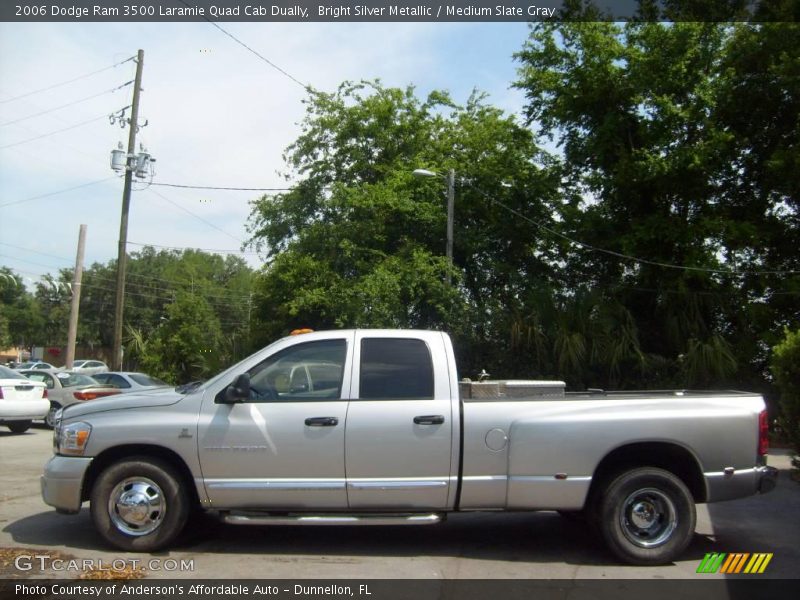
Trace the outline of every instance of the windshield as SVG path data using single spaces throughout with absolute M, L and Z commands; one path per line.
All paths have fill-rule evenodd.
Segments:
M 0 378 L 5 379 L 27 379 L 25 376 L 15 371 L 4 366 L 0 366 Z

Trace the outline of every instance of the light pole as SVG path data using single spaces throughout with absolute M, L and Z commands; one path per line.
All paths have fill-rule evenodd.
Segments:
M 451 284 L 451 276 L 453 264 L 453 236 L 454 216 L 455 170 L 450 168 L 446 177 L 447 185 L 447 201 L 446 256 L 448 260 L 450 268 L 447 273 L 447 283 Z M 443 177 L 439 174 L 425 169 L 417 169 L 413 171 L 413 175 L 420 177 Z

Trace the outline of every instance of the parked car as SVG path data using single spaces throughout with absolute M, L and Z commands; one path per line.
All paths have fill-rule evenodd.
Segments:
M 55 369 L 56 367 L 49 363 L 44 362 L 40 361 L 30 361 L 26 362 L 20 363 L 12 369 L 19 371 L 34 369 Z
M 53 427 L 54 423 L 55 413 L 60 409 L 74 403 L 81 402 L 120 393 L 118 388 L 105 384 L 101 384 L 88 375 L 64 371 L 52 370 L 28 370 L 19 372 L 31 381 L 40 382 L 46 386 L 49 400 L 48 409 L 42 417 L 48 426 Z
M 73 367 L 69 370 L 72 372 L 88 375 L 93 375 L 95 374 L 109 371 L 109 368 L 103 361 L 82 359 L 73 361 Z
M 165 382 L 147 374 L 138 372 L 106 372 L 93 375 L 92 378 L 100 383 L 113 386 L 119 389 L 121 393 L 142 392 L 171 386 Z
M 33 420 L 45 418 L 50 406 L 47 390 L 43 383 L 30 380 L 20 373 L 0 365 L 0 424 L 6 425 L 13 434 L 22 433 L 30 427 Z

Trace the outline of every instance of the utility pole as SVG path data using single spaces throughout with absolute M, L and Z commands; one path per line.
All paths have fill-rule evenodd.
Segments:
M 79 236 L 77 254 L 72 286 L 72 293 L 70 315 L 68 330 L 68 339 L 66 355 L 65 368 L 70 370 L 73 366 L 73 362 L 75 357 L 75 350 L 79 312 L 83 263 L 87 225 L 81 224 L 79 230 Z
M 455 176 L 455 170 L 450 168 L 447 179 L 447 229 L 446 256 L 449 263 L 448 267 L 452 270 L 453 262 L 453 239 L 454 217 Z M 447 279 L 448 286 L 451 282 L 451 270 L 448 270 Z
M 111 362 L 112 370 L 119 371 L 122 367 L 122 339 L 127 249 L 127 239 L 128 219 L 133 172 L 132 158 L 135 152 L 136 136 L 138 125 L 139 100 L 142 76 L 144 51 L 139 48 L 137 56 L 137 66 L 133 93 L 131 118 L 129 124 L 129 133 L 127 167 L 125 171 L 118 251 L 114 332 Z

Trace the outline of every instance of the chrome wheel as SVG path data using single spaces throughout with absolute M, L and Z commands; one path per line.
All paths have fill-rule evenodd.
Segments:
M 663 544 L 669 540 L 678 525 L 678 518 L 676 508 L 669 496 L 659 489 L 651 488 L 644 488 L 631 493 L 620 506 L 619 521 L 623 535 L 633 544 L 642 548 L 652 548 Z
M 143 536 L 155 531 L 162 523 L 166 514 L 167 506 L 162 489 L 153 481 L 145 477 L 128 477 L 116 485 L 109 496 L 108 505 L 108 513 L 113 524 L 120 532 L 133 536 Z

